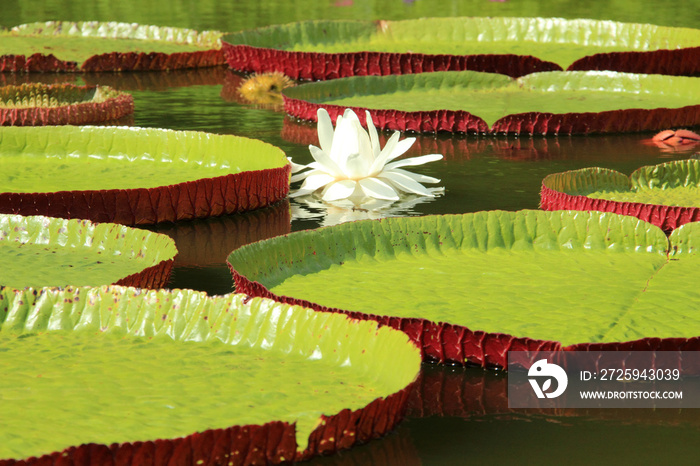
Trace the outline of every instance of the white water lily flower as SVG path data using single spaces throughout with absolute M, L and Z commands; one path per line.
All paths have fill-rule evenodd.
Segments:
M 438 183 L 439 179 L 410 172 L 400 167 L 415 166 L 442 159 L 442 154 L 433 154 L 393 161 L 407 151 L 415 141 L 415 137 L 399 141 L 400 132 L 396 131 L 387 142 L 384 149 L 380 148 L 378 134 L 369 112 L 366 112 L 368 131 L 364 130 L 356 114 L 350 109 L 346 109 L 343 115 L 337 118 L 335 132 L 328 112 L 322 108 L 317 111 L 320 148 L 310 144 L 309 149 L 315 161 L 308 165 L 292 164 L 292 182 L 304 179 L 302 186 L 290 196 L 295 197 L 310 194 L 322 189 L 322 200 L 327 201 L 334 201 L 342 199 L 362 199 L 366 197 L 391 201 L 398 200 L 400 191 L 430 197 L 435 195 L 432 191 L 424 187 L 421 183 Z M 311 170 L 301 173 L 297 173 L 306 169 Z

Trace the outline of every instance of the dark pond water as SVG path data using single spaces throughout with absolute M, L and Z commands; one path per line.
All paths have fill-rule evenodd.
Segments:
M 419 389 L 412 397 L 408 419 L 389 437 L 335 456 L 313 460 L 315 464 L 396 465 L 486 463 L 569 464 L 600 463 L 639 464 L 694 464 L 698 462 L 700 410 L 637 410 L 524 414 L 507 410 L 504 374 L 473 369 L 426 366 Z M 582 17 L 700 28 L 700 9 L 696 0 L 662 2 L 554 0 L 550 1 L 426 0 L 284 1 L 248 0 L 231 2 L 175 0 L 164 2 L 145 2 L 141 0 L 51 1 L 1 0 L 0 26 L 47 20 L 109 20 L 230 31 L 306 19 L 397 19 L 427 16 L 537 16 Z M 410 154 L 443 153 L 445 160 L 420 167 L 419 172 L 441 178 L 445 194 L 429 202 L 409 203 L 378 215 L 411 215 L 472 212 L 480 210 L 538 208 L 540 180 L 549 173 L 591 166 L 601 166 L 629 173 L 640 166 L 685 157 L 689 154 L 663 153 L 640 142 L 651 135 L 622 135 L 579 137 L 472 137 L 442 135 L 419 137 Z M 133 91 L 137 108 L 132 123 L 140 126 L 197 130 L 254 137 L 282 147 L 297 163 L 310 161 L 307 145 L 315 142 L 315 127 L 287 119 L 283 114 L 226 100 L 239 77 L 223 68 L 190 72 L 77 76 L 78 82 L 101 83 Z M 336 221 L 354 213 L 286 203 L 240 216 L 156 227 L 175 238 L 180 254 L 170 286 L 192 288 L 218 294 L 231 292 L 232 284 L 224 259 L 231 250 L 248 242 Z M 75 78 L 44 75 L 43 80 Z

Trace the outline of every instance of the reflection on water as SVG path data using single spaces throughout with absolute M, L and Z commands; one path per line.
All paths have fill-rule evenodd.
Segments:
M 241 214 L 175 223 L 166 223 L 154 225 L 148 228 L 152 231 L 170 236 L 176 243 L 178 254 L 174 263 L 175 267 L 197 266 L 201 267 L 222 265 L 231 251 L 250 243 L 286 234 L 291 231 L 290 203 L 286 199 L 275 204 L 265 208 Z
M 386 465 L 491 463 L 567 464 L 584 463 L 697 463 L 697 442 L 700 411 L 640 410 L 562 413 L 513 413 L 507 409 L 504 374 L 473 369 L 425 366 L 419 386 L 421 391 L 413 394 L 408 419 L 389 437 L 332 457 L 316 459 L 309 464 Z M 229 31 L 307 19 L 397 19 L 427 16 L 531 16 L 586 17 L 693 27 L 700 25 L 700 11 L 695 0 L 644 2 L 634 1 L 511 0 L 503 3 L 480 0 L 444 0 L 438 3 L 425 0 L 406 2 L 390 0 L 318 1 L 310 8 L 308 0 L 242 0 L 223 2 L 214 0 L 153 2 L 138 0 L 2 0 L 1 26 L 48 20 L 108 20 Z M 441 179 L 446 192 L 439 198 L 406 206 L 401 215 L 460 213 L 480 210 L 538 208 L 541 179 L 552 173 L 598 165 L 629 174 L 638 167 L 688 157 L 688 153 L 664 153 L 659 148 L 641 143 L 652 134 L 553 137 L 440 136 L 420 135 L 406 157 L 440 152 L 446 159 L 421 167 L 421 173 Z M 163 73 L 121 73 L 88 75 L 40 74 L 0 75 L 0 85 L 27 82 L 89 82 L 133 91 L 136 109 L 133 123 L 140 126 L 198 130 L 257 138 L 278 146 L 299 163 L 311 162 L 307 144 L 317 144 L 316 125 L 285 119 L 282 113 L 227 100 L 227 70 L 217 69 Z M 394 215 L 390 210 L 370 214 L 302 204 L 295 200 L 291 206 L 284 204 L 262 211 L 219 219 L 159 226 L 160 230 L 176 238 L 180 254 L 170 287 L 193 288 L 217 295 L 231 291 L 232 279 L 224 261 L 229 249 L 257 239 L 363 215 Z
M 97 84 L 109 86 L 119 90 L 130 91 L 163 91 L 171 88 L 206 85 L 210 86 L 223 84 L 227 68 L 222 66 L 202 69 L 143 72 L 139 71 L 130 72 L 81 73 L 77 75 L 87 84 L 93 85 Z
M 421 215 L 418 205 L 431 202 L 434 198 L 424 196 L 408 195 L 397 201 L 392 201 L 373 199 L 358 205 L 347 199 L 337 201 L 325 202 L 313 195 L 309 195 L 291 199 L 293 218 L 297 221 L 313 221 L 320 226 L 326 227 L 352 221 L 393 217 Z M 429 188 L 437 197 L 445 191 L 441 188 Z

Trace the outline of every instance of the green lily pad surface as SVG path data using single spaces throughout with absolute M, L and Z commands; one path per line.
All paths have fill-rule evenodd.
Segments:
M 172 264 L 177 252 L 174 241 L 167 236 L 109 223 L 96 224 L 83 220 L 69 220 L 37 216 L 28 217 L 0 214 L 0 285 L 17 288 L 32 287 L 77 285 L 96 286 L 117 283 L 126 283 L 144 287 L 161 287 L 167 283 Z
M 136 128 L 66 127 L 0 129 L 0 211 L 9 213 L 40 214 L 133 224 L 212 216 L 261 207 L 285 197 L 289 188 L 289 164 L 280 148 L 256 140 L 227 135 L 217 135 L 199 132 Z
M 113 22 L 71 22 L 52 21 L 21 25 L 0 32 L 0 65 L 0 71 L 35 71 L 31 66 L 45 67 L 56 70 L 73 71 L 80 69 L 84 71 L 98 71 L 136 69 L 170 69 L 217 65 L 223 63 L 220 38 L 222 33 L 214 31 L 198 32 L 194 30 Z M 32 60 L 43 62 L 33 66 Z M 17 56 L 24 57 L 18 61 Z
M 306 84 L 284 90 L 285 110 L 297 118 L 314 120 L 318 107 L 327 108 L 332 117 L 347 107 L 370 110 L 377 125 L 381 128 L 433 132 L 439 131 L 533 133 L 552 134 L 636 131 L 660 129 L 672 124 L 700 125 L 700 78 L 662 76 L 607 72 L 552 72 L 532 74 L 516 79 L 496 74 L 464 71 L 460 72 L 439 72 L 405 75 L 355 77 Z
M 129 94 L 118 91 L 106 86 L 78 86 L 70 84 L 55 85 L 35 84 L 23 84 L 18 86 L 6 86 L 0 87 L 0 126 L 9 125 L 30 125 L 69 124 L 76 125 L 96 123 L 118 119 L 134 112 L 133 97 Z
M 652 166 L 644 166 L 633 172 L 629 177 L 613 170 L 598 168 L 590 168 L 549 175 L 544 179 L 541 194 L 541 206 L 547 210 L 567 209 L 586 210 L 599 210 L 632 215 L 654 224 L 669 232 L 682 224 L 700 220 L 700 161 L 694 159 L 669 162 Z
M 418 376 L 421 355 L 404 334 L 371 322 L 357 322 L 337 314 L 322 313 L 238 294 L 211 298 L 192 290 L 148 291 L 122 287 L 68 288 L 64 290 L 46 288 L 17 291 L 0 287 L 0 360 L 3 422 L 0 426 L 0 459 L 47 455 L 77 457 L 85 447 L 92 457 L 127 454 L 139 457 L 147 450 L 164 464 L 184 462 L 195 464 L 209 458 L 212 464 L 281 462 L 305 458 L 320 451 L 346 447 L 390 430 L 400 417 L 409 384 Z M 173 439 L 146 445 L 136 442 Z M 68 447 L 89 443 L 98 444 L 64 450 Z M 362 411 L 370 403 L 374 409 Z
M 698 71 L 697 63 L 684 63 L 700 55 L 700 30 L 587 19 L 482 17 L 458 17 L 454 18 L 426 18 L 397 21 L 312 21 L 272 26 L 225 35 L 223 39 L 228 63 L 232 68 L 244 71 L 282 71 L 295 78 L 312 79 L 325 79 L 358 75 L 396 74 L 465 69 L 500 72 L 516 77 L 536 71 L 572 69 L 602 69 L 622 71 L 692 75 Z M 680 51 L 675 64 L 669 64 L 667 53 Z M 535 57 L 529 63 L 522 60 Z
M 503 364 L 505 349 L 540 349 L 592 343 L 610 344 L 648 338 L 691 338 L 700 335 L 700 319 L 694 306 L 700 296 L 694 278 L 700 261 L 695 249 L 700 233 L 700 224 L 690 224 L 675 232 L 669 241 L 661 229 L 632 217 L 595 212 L 494 211 L 452 216 L 433 216 L 356 222 L 305 232 L 300 232 L 244 246 L 228 256 L 238 292 L 278 297 L 289 302 L 312 304 L 317 308 L 349 311 L 354 317 L 376 318 L 402 329 L 422 344 L 426 356 L 449 361 Z

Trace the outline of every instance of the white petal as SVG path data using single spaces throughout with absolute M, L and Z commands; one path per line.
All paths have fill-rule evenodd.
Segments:
M 387 170 L 392 170 L 392 169 L 404 166 L 415 166 L 424 164 L 430 162 L 439 160 L 444 157 L 440 154 L 431 154 L 417 157 L 413 157 L 401 160 L 387 164 L 384 169 Z
M 376 178 L 365 178 L 359 181 L 360 186 L 367 196 L 378 199 L 393 200 L 398 200 L 399 197 L 396 191 L 388 184 Z
M 359 118 L 353 110 L 349 108 L 348 108 L 344 111 L 343 115 L 343 119 L 347 119 L 353 121 L 355 121 L 359 123 Z
M 312 192 L 326 185 L 335 181 L 335 177 L 325 173 L 320 172 L 316 173 L 312 171 L 306 178 L 303 184 L 299 189 L 304 191 L 308 191 Z
M 352 180 L 341 180 L 330 185 L 327 189 L 322 198 L 325 201 L 332 201 L 346 198 L 352 195 L 355 190 L 357 183 Z
M 295 182 L 303 180 L 308 176 L 309 172 L 303 172 L 305 173 L 300 173 L 292 175 L 290 179 L 290 183 L 295 183 Z
M 329 153 L 331 148 L 334 132 L 332 123 L 329 114 L 324 108 L 319 108 L 317 111 L 318 124 L 317 122 L 317 130 L 321 149 L 327 153 Z
M 380 154 L 375 160 L 370 170 L 371 175 L 378 173 L 387 162 L 388 158 L 391 154 L 395 148 L 401 134 L 397 131 L 389 138 L 383 150 L 381 150 Z
M 436 178 L 420 174 L 407 171 L 400 168 L 396 168 L 388 171 L 401 174 L 407 176 L 420 183 L 438 183 L 442 180 Z M 383 173 L 380 173 L 380 176 L 383 176 Z
M 324 171 L 335 176 L 339 176 L 342 175 L 342 171 L 338 165 L 333 161 L 329 155 L 330 154 L 315 146 L 311 145 L 310 144 L 309 149 L 316 163 L 309 164 L 309 168 L 316 168 Z
M 388 181 L 395 186 L 406 192 L 432 197 L 434 196 L 429 190 L 411 178 L 402 174 L 390 171 L 380 173 L 380 178 Z
M 372 165 L 375 159 L 371 138 L 361 125 L 359 121 L 357 121 L 357 131 L 359 142 L 359 152 L 364 162 L 365 167 L 363 172 L 363 176 L 368 176 L 368 171 Z
M 358 124 L 350 118 L 343 118 L 343 120 L 337 125 L 330 154 L 330 157 L 337 165 L 343 173 L 347 174 L 346 170 L 348 158 L 356 154 L 360 154 L 360 142 L 358 132 Z
M 295 163 L 291 158 L 292 157 L 287 157 L 288 160 L 291 166 L 291 173 L 296 173 L 303 170 L 310 167 L 307 166 L 309 165 L 304 165 Z
M 387 157 L 387 162 L 393 160 L 402 155 L 409 150 L 414 143 L 416 139 L 415 137 L 411 137 L 405 139 L 398 142 L 396 146 L 393 150 Z
M 375 159 L 378 157 L 381 151 L 380 149 L 380 145 L 377 131 L 372 119 L 370 112 L 366 109 L 366 121 L 370 139 L 372 148 L 372 152 Z

